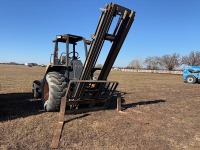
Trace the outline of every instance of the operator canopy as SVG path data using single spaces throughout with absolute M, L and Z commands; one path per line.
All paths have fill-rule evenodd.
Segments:
M 55 42 L 61 42 L 66 43 L 67 39 L 70 39 L 68 40 L 70 44 L 75 44 L 80 41 L 85 39 L 83 38 L 83 37 L 75 35 L 69 34 L 65 34 L 61 35 L 57 35 L 55 40 L 52 41 Z M 87 45 L 88 43 L 88 46 L 91 42 L 92 41 L 86 40 L 85 40 Z

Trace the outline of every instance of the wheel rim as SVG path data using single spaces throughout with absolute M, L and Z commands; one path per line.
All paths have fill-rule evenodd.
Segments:
M 193 78 L 191 77 L 189 77 L 188 80 L 189 83 L 193 82 Z
M 44 98 L 45 102 L 48 100 L 49 96 L 49 86 L 47 82 L 45 82 L 44 89 Z

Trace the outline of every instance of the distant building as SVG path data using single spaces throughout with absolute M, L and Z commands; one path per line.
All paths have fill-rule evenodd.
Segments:
M 118 71 L 121 69 L 117 67 L 116 67 L 112 69 Z
M 25 67 L 26 66 L 32 67 L 34 65 L 31 63 L 25 63 Z

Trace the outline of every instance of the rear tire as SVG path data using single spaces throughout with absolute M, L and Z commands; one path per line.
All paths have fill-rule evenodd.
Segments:
M 193 76 L 187 76 L 186 81 L 186 82 L 192 84 L 196 83 L 197 79 Z
M 42 100 L 44 108 L 47 111 L 55 111 L 59 110 L 60 102 L 61 102 L 61 98 L 65 95 L 66 91 L 66 83 L 64 75 L 61 74 L 57 72 L 50 72 L 46 74 L 43 80 L 42 89 Z

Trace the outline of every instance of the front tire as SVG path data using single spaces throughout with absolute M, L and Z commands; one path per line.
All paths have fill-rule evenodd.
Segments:
M 60 102 L 61 102 L 61 98 L 65 95 L 66 91 L 66 84 L 65 77 L 61 74 L 57 72 L 50 72 L 46 74 L 43 80 L 42 89 L 42 100 L 44 108 L 47 111 L 55 111 L 59 110 Z
M 33 83 L 32 89 L 33 97 L 36 98 L 41 98 L 41 90 L 40 92 L 41 86 L 41 82 L 39 80 L 35 80 Z
M 187 76 L 186 81 L 186 82 L 192 84 L 196 83 L 197 79 L 193 76 Z

